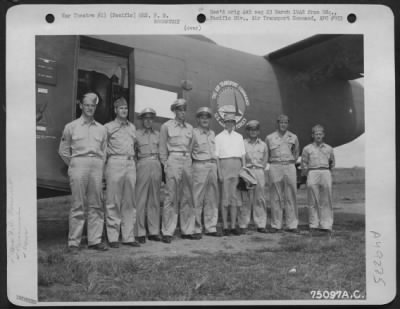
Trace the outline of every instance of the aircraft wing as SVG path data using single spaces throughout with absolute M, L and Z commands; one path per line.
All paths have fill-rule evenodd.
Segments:
M 351 80 L 363 77 L 364 69 L 363 44 L 363 35 L 356 34 L 346 35 L 348 34 L 338 35 L 316 35 L 283 48 L 264 56 L 270 63 L 279 65 L 291 70 L 302 72 L 310 76 L 310 81 L 317 82 L 325 80 L 330 78 L 346 80 Z

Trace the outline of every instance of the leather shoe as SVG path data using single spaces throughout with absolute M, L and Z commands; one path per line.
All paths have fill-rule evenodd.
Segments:
M 182 239 L 186 239 L 195 240 L 196 238 L 191 234 L 182 234 L 181 237 Z
M 134 242 L 124 242 L 123 245 L 134 247 L 140 247 L 140 244 L 136 241 L 132 241 Z
M 117 242 L 110 242 L 109 245 L 110 248 L 119 248 L 119 243 Z
M 97 244 L 88 246 L 89 249 L 91 249 L 99 251 L 107 251 L 108 249 L 107 245 L 106 247 L 104 243 L 99 243 Z
M 266 229 L 264 228 L 257 228 L 257 232 L 262 233 L 267 233 Z
M 206 236 L 219 237 L 224 236 L 220 233 L 216 232 L 208 232 L 210 233 L 205 233 Z
M 286 232 L 298 234 L 299 232 L 300 231 L 296 228 L 292 228 L 294 229 L 287 229 L 285 230 Z
M 141 244 L 147 243 L 146 242 L 146 237 L 144 236 L 139 236 L 138 238 L 137 236 L 137 241 Z
M 231 229 L 231 234 L 235 236 L 237 236 L 241 235 L 241 233 L 239 229 L 235 228 L 236 229 Z
M 230 236 L 231 234 L 231 230 L 227 229 L 224 229 L 223 231 L 223 235 L 226 236 Z
M 68 246 L 68 253 L 70 253 L 74 255 L 79 253 L 80 249 L 78 246 Z
M 172 236 L 163 236 L 162 238 L 162 242 L 170 244 L 172 240 Z
M 198 240 L 202 239 L 202 234 L 200 233 L 196 233 L 192 235 L 192 239 Z
M 240 228 L 239 230 L 241 235 L 243 235 L 247 234 L 248 231 L 247 228 Z
M 155 241 L 160 241 L 162 240 L 160 236 L 161 235 L 149 235 L 148 238 L 148 240 Z
M 279 233 L 282 231 L 280 229 L 272 228 L 270 230 L 269 228 L 269 233 Z

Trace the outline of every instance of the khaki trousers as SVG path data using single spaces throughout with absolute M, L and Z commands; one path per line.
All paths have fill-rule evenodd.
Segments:
M 68 246 L 80 246 L 85 219 L 85 208 L 87 208 L 87 216 L 88 220 L 87 229 L 88 245 L 94 245 L 101 242 L 104 220 L 104 211 L 101 199 L 103 166 L 104 164 L 102 159 L 95 157 L 75 157 L 71 159 L 68 171 L 72 196 L 72 203 L 69 216 L 69 225 Z
M 310 170 L 308 174 L 307 181 L 308 200 L 309 206 L 309 228 L 320 228 L 332 230 L 333 220 L 332 193 L 332 181 L 331 174 L 330 170 Z
M 251 190 L 242 192 L 242 205 L 239 209 L 238 220 L 240 228 L 247 228 L 249 224 L 251 219 L 251 214 L 255 224 L 257 228 L 265 228 L 267 221 L 266 205 L 265 188 L 265 182 L 264 169 L 260 168 L 255 169 L 249 169 L 253 175 L 257 180 L 257 184 L 255 188 Z
M 110 157 L 107 162 L 106 171 L 107 190 L 106 199 L 106 224 L 107 234 L 109 242 L 117 242 L 121 231 L 121 242 L 132 242 L 135 240 L 134 235 L 134 227 L 136 220 L 135 192 L 136 176 L 136 171 L 135 162 L 136 161 Z
M 189 157 L 170 155 L 166 163 L 165 171 L 166 175 L 166 188 L 167 190 L 163 207 L 162 234 L 165 236 L 173 236 L 177 225 L 179 215 L 181 233 L 185 235 L 190 235 L 194 233 L 195 214 L 192 191 L 192 161 Z
M 295 164 L 271 164 L 269 172 L 270 180 L 270 191 L 271 213 L 271 228 L 281 229 L 283 224 L 283 210 L 285 210 L 285 224 L 287 229 L 295 229 L 298 225 L 298 212 L 296 200 L 297 187 L 296 172 Z
M 160 235 L 160 192 L 162 172 L 159 160 L 149 158 L 139 159 L 137 166 L 136 200 L 137 210 L 137 233 L 139 237 L 146 236 L 146 222 L 149 234 L 150 235 Z
M 195 226 L 194 233 L 202 233 L 202 218 L 204 215 L 204 227 L 206 233 L 217 232 L 216 228 L 218 219 L 218 208 L 219 194 L 217 171 L 217 167 L 216 163 L 208 162 L 194 162 L 192 167 L 193 169 L 193 194 L 195 209 Z

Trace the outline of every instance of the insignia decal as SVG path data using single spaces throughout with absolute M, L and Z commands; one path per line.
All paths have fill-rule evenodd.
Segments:
M 225 126 L 223 120 L 226 112 L 230 112 L 230 113 L 234 112 L 236 120 L 236 127 L 239 128 L 243 126 L 248 121 L 244 116 L 246 108 L 250 103 L 247 95 L 243 88 L 237 83 L 233 81 L 226 80 L 226 81 L 220 81 L 213 91 L 211 99 L 211 103 L 213 108 L 215 112 L 214 116 L 215 118 L 221 126 Z

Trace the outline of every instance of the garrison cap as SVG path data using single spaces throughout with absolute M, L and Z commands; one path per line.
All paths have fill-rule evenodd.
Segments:
M 97 105 L 99 101 L 99 98 L 96 93 L 92 92 L 87 92 L 89 93 L 84 94 L 82 98 L 82 103 L 83 101 L 83 100 L 88 99 L 95 103 Z
M 180 98 L 175 101 L 174 102 L 171 106 L 171 108 L 170 106 L 171 111 L 176 111 L 174 110 L 178 107 L 185 106 L 186 108 L 187 103 L 185 99 L 181 98 Z
M 144 108 L 139 114 L 139 118 L 141 118 L 146 114 L 153 114 L 151 115 L 156 116 L 156 111 L 154 109 L 147 107 L 149 108 Z
M 236 120 L 235 115 L 234 113 L 225 113 L 224 118 L 224 122 L 230 121 L 234 121 L 236 124 Z
M 246 125 L 246 129 L 254 129 L 258 130 L 260 128 L 260 124 L 259 121 L 255 120 L 250 120 L 252 121 L 248 121 Z
M 210 108 L 206 107 L 201 107 L 197 110 L 196 115 L 196 117 L 198 117 L 203 114 L 205 114 L 209 116 L 211 119 L 212 114 Z
M 115 102 L 114 100 L 114 108 L 118 108 L 125 105 L 128 106 L 127 102 L 124 97 L 122 97 L 118 98 Z
M 288 115 L 282 114 L 278 116 L 277 121 L 278 122 L 279 122 L 283 120 L 289 121 L 289 117 L 287 116 Z

